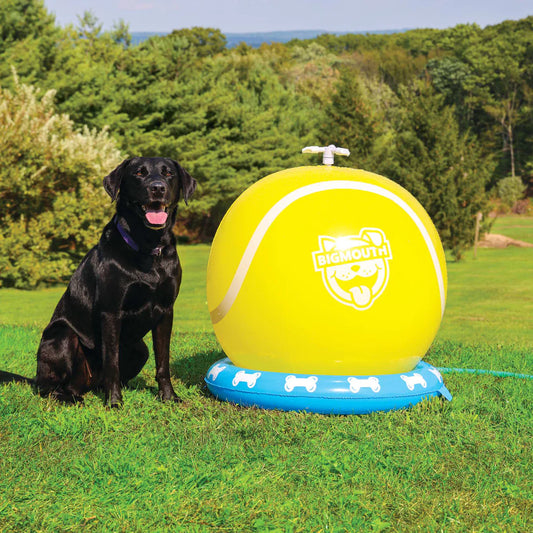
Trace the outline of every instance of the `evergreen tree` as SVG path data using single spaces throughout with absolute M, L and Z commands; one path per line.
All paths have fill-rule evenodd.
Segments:
M 329 104 L 324 108 L 324 117 L 320 125 L 319 136 L 321 144 L 332 144 L 349 149 L 351 153 L 350 158 L 339 158 L 338 164 L 359 167 L 367 166 L 372 148 L 378 133 L 378 121 L 376 117 L 376 110 L 372 108 L 363 86 L 356 72 L 348 68 L 344 68 L 341 72 L 335 91 L 331 97 Z
M 60 33 L 55 24 L 54 16 L 46 11 L 43 0 L 1 0 L 0 5 L 0 83 L 4 86 L 11 84 L 12 80 L 11 68 L 15 67 L 22 78 L 31 83 L 43 80 L 54 65 L 57 42 Z
M 457 259 L 461 258 L 463 251 L 473 243 L 476 213 L 487 211 L 487 199 L 485 188 L 494 166 L 489 158 L 484 157 L 477 141 L 469 134 L 461 134 L 452 108 L 445 105 L 443 96 L 436 94 L 429 85 L 421 82 L 403 89 L 394 134 L 387 137 L 387 142 L 379 144 L 375 159 L 380 162 L 379 169 L 381 173 L 401 184 L 419 200 L 428 212 L 438 230 L 444 246 L 452 251 Z

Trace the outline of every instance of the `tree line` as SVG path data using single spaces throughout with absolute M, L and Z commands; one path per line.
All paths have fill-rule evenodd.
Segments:
M 473 23 L 444 30 L 423 29 L 384 35 L 323 35 L 307 41 L 227 49 L 224 34 L 213 28 L 182 29 L 132 46 L 128 26 L 120 21 L 108 32 L 90 12 L 81 15 L 77 26 L 59 27 L 41 0 L 5 0 L 0 7 L 0 145 L 5 158 L 0 174 L 0 285 L 25 287 L 63 281 L 98 236 L 97 229 L 111 209 L 100 186 L 102 177 L 123 157 L 137 155 L 163 155 L 177 159 L 200 182 L 195 201 L 181 211 L 177 232 L 184 240 L 209 242 L 229 205 L 249 185 L 268 174 L 286 168 L 319 162 L 299 153 L 304 145 L 326 143 L 351 148 L 351 157 L 339 163 L 380 173 L 400 183 L 416 196 L 432 217 L 445 245 L 458 259 L 473 240 L 475 213 L 487 211 L 489 198 L 503 181 L 520 196 L 533 175 L 533 17 L 481 28 Z

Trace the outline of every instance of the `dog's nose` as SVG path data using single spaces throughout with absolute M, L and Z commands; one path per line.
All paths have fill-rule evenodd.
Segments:
M 159 196 L 163 196 L 166 192 L 166 185 L 161 181 L 152 181 L 149 186 L 150 192 L 154 195 Z

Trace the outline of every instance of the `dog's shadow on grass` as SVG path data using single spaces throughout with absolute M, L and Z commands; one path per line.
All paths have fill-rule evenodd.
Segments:
M 220 359 L 225 357 L 224 351 L 217 349 L 200 351 L 192 355 L 179 358 L 171 361 L 170 368 L 171 376 L 183 384 L 186 388 L 198 387 L 204 392 L 206 389 L 204 378 L 210 366 Z M 135 390 L 148 390 L 155 394 L 158 392 L 158 386 L 148 382 L 144 375 L 140 374 L 128 382 L 127 388 Z
M 212 350 L 200 351 L 190 356 L 174 360 L 171 364 L 171 375 L 177 378 L 188 388 L 196 386 L 204 387 L 204 378 L 208 370 L 216 361 L 225 357 L 224 351 L 217 349 Z

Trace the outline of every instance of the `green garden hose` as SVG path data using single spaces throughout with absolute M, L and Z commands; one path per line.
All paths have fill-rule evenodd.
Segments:
M 510 377 L 526 379 L 533 379 L 533 375 L 517 373 L 479 369 L 450 368 L 446 368 L 438 367 L 438 370 L 442 373 L 467 373 L 474 374 L 489 375 L 497 377 Z

